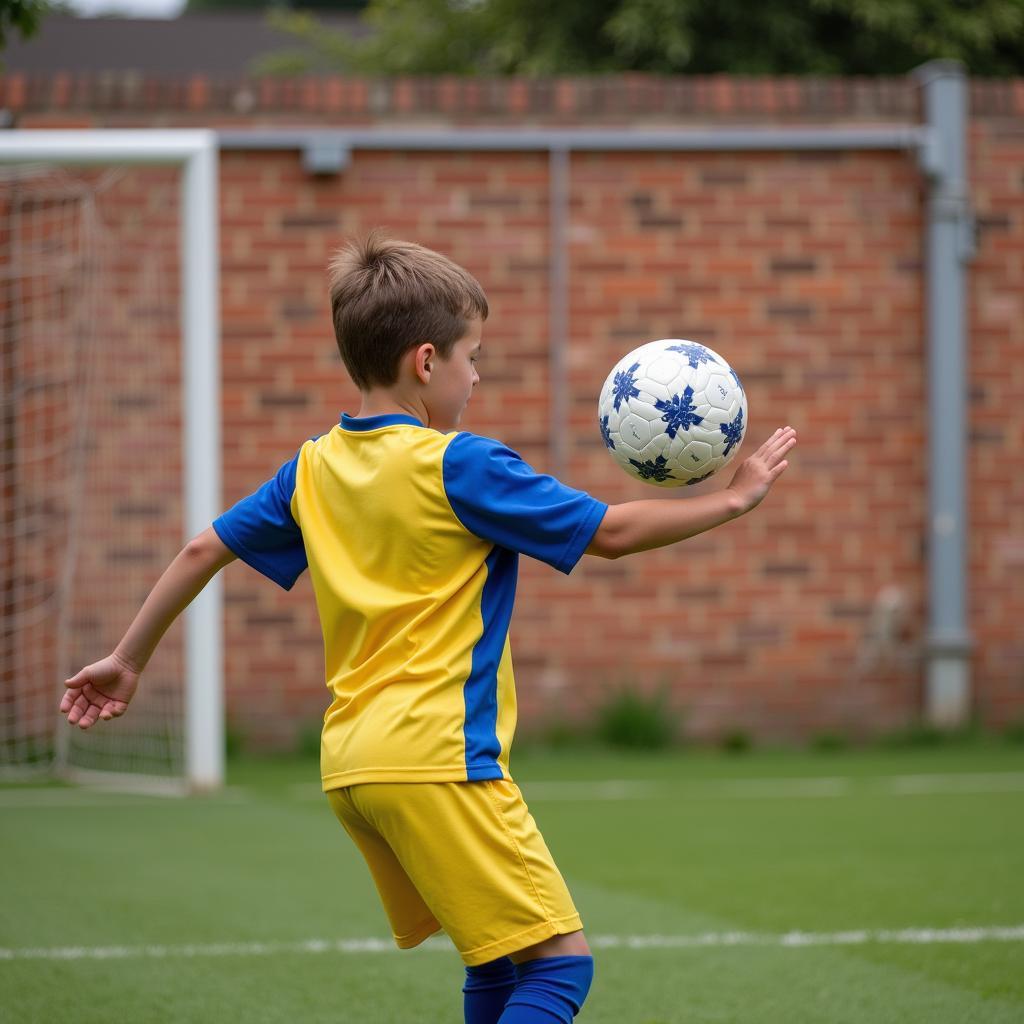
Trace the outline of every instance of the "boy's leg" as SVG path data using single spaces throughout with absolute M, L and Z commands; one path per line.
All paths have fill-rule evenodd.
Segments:
M 488 963 L 466 967 L 466 981 L 463 988 L 464 998 L 464 1024 L 497 1024 L 516 982 L 516 973 L 514 964 L 507 956 Z
M 576 955 L 591 956 L 591 951 L 582 930 L 566 934 L 556 935 L 541 942 L 509 954 L 509 958 L 516 964 L 529 960 L 547 957 Z
M 514 968 L 516 985 L 511 997 L 519 1005 L 506 1007 L 501 1017 L 493 1017 L 487 1023 L 571 1021 L 586 995 L 592 973 L 592 962 L 571 897 L 514 782 L 494 780 L 458 783 L 372 783 L 349 787 L 351 802 L 360 817 L 387 846 L 433 918 L 448 932 L 467 965 L 468 1014 L 477 1008 L 476 992 L 491 991 L 490 1012 L 506 997 L 510 971 L 494 964 L 508 957 L 522 962 Z M 491 970 L 473 971 L 481 965 L 493 966 Z
M 546 1024 L 571 1021 L 580 1009 L 589 989 L 593 973 L 593 961 L 583 931 L 558 935 L 489 963 L 466 968 L 467 980 L 464 989 L 465 1024 Z
M 589 946 L 581 930 L 568 934 L 555 936 L 490 963 L 466 967 L 467 979 L 464 989 L 465 1024 L 493 1024 L 537 1020 L 535 1011 L 543 1009 L 541 1020 L 564 1020 L 564 1009 L 571 1009 L 571 1015 L 577 1014 L 590 984 L 593 968 Z M 550 964 L 541 963 L 556 958 L 571 960 L 568 966 L 574 980 L 568 989 L 565 984 L 565 964 L 550 977 L 544 975 Z M 557 1012 L 560 993 L 563 1016 L 557 1016 L 548 1009 L 553 999 L 544 989 L 553 985 Z M 509 1014 L 502 1015 L 514 990 L 519 991 L 519 997 Z M 521 980 L 524 987 L 520 992 L 516 987 Z M 531 962 L 534 966 L 520 969 Z
M 558 935 L 509 955 L 516 965 L 516 984 L 506 1003 L 504 1012 L 498 1020 L 500 1024 L 569 1024 L 579 1011 L 589 991 L 593 976 L 593 960 L 583 932 L 578 931 L 565 935 Z

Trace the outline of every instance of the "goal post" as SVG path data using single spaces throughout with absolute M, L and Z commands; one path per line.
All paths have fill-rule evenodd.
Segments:
M 218 203 L 218 149 L 216 132 L 208 130 L 35 130 L 0 132 L 0 167 L 28 164 L 59 168 L 132 165 L 177 166 L 181 171 L 179 257 L 180 262 L 181 392 L 183 491 L 182 521 L 185 540 L 206 529 L 220 511 L 221 479 Z M 190 790 L 215 788 L 223 782 L 224 764 L 222 593 L 220 577 L 214 577 L 185 613 L 183 646 L 184 704 L 182 728 L 184 736 L 182 787 Z M 62 678 L 53 678 L 54 718 L 57 698 L 63 689 Z M 60 672 L 70 674 L 78 665 L 59 665 Z M 99 728 L 117 729 L 120 723 L 102 724 Z M 77 774 L 73 765 L 60 765 L 70 774 Z M 110 652 L 97 650 L 96 659 Z

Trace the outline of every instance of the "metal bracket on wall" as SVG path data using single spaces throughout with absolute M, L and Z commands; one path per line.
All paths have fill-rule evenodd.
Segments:
M 351 162 L 351 149 L 339 134 L 311 136 L 303 145 L 303 168 L 312 175 L 337 175 L 347 169 Z

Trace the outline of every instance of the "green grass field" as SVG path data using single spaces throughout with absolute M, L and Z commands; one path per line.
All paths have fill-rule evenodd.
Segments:
M 597 1024 L 864 1022 L 1017 1022 L 1024 1021 L 1024 748 L 977 744 L 928 750 L 819 754 L 772 753 L 623 756 L 594 751 L 513 753 L 513 770 L 583 913 L 597 962 L 595 985 L 579 1020 Z M 308 761 L 234 763 L 223 795 L 185 800 L 99 793 L 53 786 L 1 788 L 4 883 L 0 936 L 0 1022 L 63 1022 L 361 1022 L 460 1022 L 462 965 L 444 938 L 405 954 L 390 948 L 387 927 L 362 861 L 318 794 L 316 766 Z

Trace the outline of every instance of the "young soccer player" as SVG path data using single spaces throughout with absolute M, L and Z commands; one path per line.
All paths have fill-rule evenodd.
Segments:
M 81 729 L 125 713 L 143 670 L 165 630 L 217 572 L 238 557 L 286 589 L 309 567 L 325 642 L 326 674 L 333 700 L 325 716 L 322 740 L 322 784 L 334 813 L 366 859 L 399 947 L 413 947 L 441 928 L 451 937 L 466 966 L 464 1009 L 466 1024 L 547 1024 L 572 1021 L 589 991 L 594 966 L 576 907 L 508 768 L 516 708 L 508 635 L 520 552 L 569 573 L 584 553 L 611 558 L 674 543 L 734 519 L 758 505 L 786 466 L 796 433 L 782 427 L 739 467 L 727 489 L 685 501 L 645 500 L 610 506 L 533 470 L 502 443 L 457 429 L 475 387 L 487 301 L 478 281 L 446 258 L 423 247 L 373 236 L 340 252 L 330 266 L 330 291 L 337 344 L 362 398 L 359 412 L 304 445 L 273 477 L 189 542 L 161 576 L 114 653 L 68 678 L 60 710 Z

